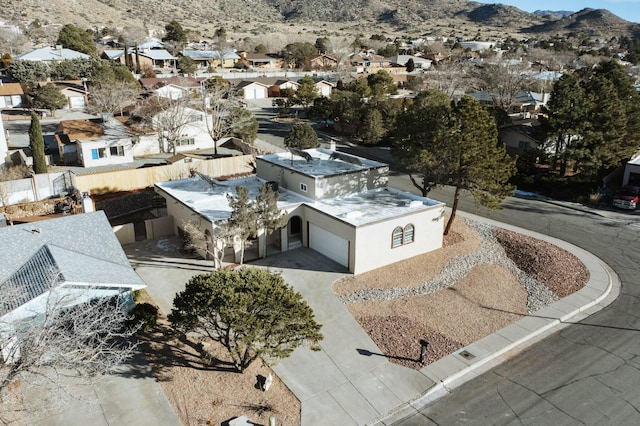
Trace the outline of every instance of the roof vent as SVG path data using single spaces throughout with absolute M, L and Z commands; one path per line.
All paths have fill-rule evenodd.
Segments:
M 31 230 L 32 234 L 36 234 L 34 233 L 41 234 L 42 232 L 42 228 L 38 227 L 39 228 L 35 228 Z

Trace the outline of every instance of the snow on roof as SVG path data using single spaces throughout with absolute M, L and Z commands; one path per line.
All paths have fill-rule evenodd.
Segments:
M 419 196 L 393 188 L 386 187 L 350 195 L 326 199 L 307 204 L 311 207 L 330 215 L 355 226 L 376 222 L 431 208 L 445 205 L 441 202 Z
M 338 219 L 355 226 L 371 223 L 443 205 L 443 203 L 392 188 L 381 188 L 351 195 L 316 201 L 307 198 L 280 187 L 278 207 L 284 209 L 304 204 Z M 235 196 L 236 186 L 242 186 L 249 189 L 249 199 L 255 199 L 265 181 L 256 177 L 251 177 L 226 181 L 218 181 L 211 179 L 213 185 L 200 177 L 157 183 L 156 186 L 212 222 L 223 220 L 230 216 L 231 211 L 226 194 Z
M 212 222 L 227 219 L 230 215 L 231 209 L 226 195 L 236 196 L 236 187 L 241 186 L 249 189 L 249 199 L 255 199 L 266 182 L 254 176 L 245 178 L 222 181 L 210 179 L 212 183 L 198 176 L 192 178 L 156 183 L 156 186 Z M 280 189 L 278 207 L 281 209 L 307 201 L 308 199 L 290 191 Z
M 387 165 L 383 163 L 348 154 L 327 149 L 318 148 L 301 151 L 306 153 L 310 156 L 306 158 L 300 155 L 300 151 L 295 152 L 283 152 L 264 155 L 258 158 L 265 161 L 279 166 L 289 170 L 293 170 L 306 175 L 314 177 L 323 177 L 366 170 L 374 168 L 387 167 Z

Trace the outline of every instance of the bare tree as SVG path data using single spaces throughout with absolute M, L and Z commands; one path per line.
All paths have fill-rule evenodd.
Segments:
M 189 107 L 189 98 L 172 99 L 155 96 L 151 96 L 137 106 L 134 112 L 134 114 L 143 119 L 149 125 L 158 132 L 160 147 L 162 152 L 172 152 L 175 156 L 177 147 L 183 135 L 183 131 L 189 124 L 201 119 L 201 112 L 200 112 Z
M 23 52 L 29 48 L 30 42 L 28 38 L 23 34 L 12 31 L 5 29 L 0 29 L 0 53 L 8 53 L 13 56 L 18 53 Z
M 351 52 L 351 42 L 345 38 L 330 38 L 329 52 L 337 61 L 337 68 L 347 68 L 349 64 L 346 63 Z
M 517 94 L 521 91 L 529 88 L 531 81 L 530 75 L 526 65 L 520 62 L 504 62 L 493 64 L 486 64 L 479 68 L 478 76 L 479 90 L 486 90 L 489 95 L 492 99 L 495 106 L 507 111 L 512 104 Z
M 0 421 L 9 421 L 25 410 L 35 412 L 51 409 L 51 401 L 47 401 L 47 406 L 35 404 L 23 408 L 20 391 L 28 387 L 35 387 L 46 395 L 54 395 L 60 404 L 69 398 L 80 397 L 73 392 L 72 385 L 95 383 L 101 375 L 113 372 L 115 368 L 133 356 L 137 345 L 129 340 L 136 329 L 127 325 L 128 315 L 118 298 L 87 301 L 87 293 L 65 291 L 64 287 L 53 288 L 49 293 L 44 304 L 20 315 L 16 309 L 8 313 L 8 306 L 15 307 L 15 300 L 24 297 L 24 289 L 8 281 L 0 285 L 0 306 L 4 306 L 0 320 L 0 345 L 3 354 L 0 360 Z M 58 280 L 59 272 L 51 271 L 47 280 L 52 284 Z
M 252 125 L 255 120 L 252 114 L 233 114 L 234 110 L 242 107 L 241 99 L 237 98 L 229 83 L 221 79 L 211 79 L 204 83 L 202 101 L 202 108 L 209 117 L 205 118 L 207 130 L 214 143 L 214 155 L 217 155 L 217 142 L 222 138 L 238 133 L 239 130 Z
M 108 82 L 99 82 L 91 87 L 91 92 L 89 108 L 92 112 L 101 113 L 108 113 L 113 114 L 118 113 L 122 116 L 124 107 L 134 104 L 140 93 L 140 87 L 136 83 L 121 81 L 110 81 Z
M 426 85 L 431 89 L 436 89 L 445 93 L 451 97 L 467 93 L 471 88 L 476 86 L 475 79 L 468 64 L 464 61 L 460 61 L 453 59 L 450 61 L 442 61 L 432 67 L 424 75 Z

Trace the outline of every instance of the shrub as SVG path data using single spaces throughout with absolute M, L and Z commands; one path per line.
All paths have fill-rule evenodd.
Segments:
M 152 304 L 146 303 L 142 303 L 135 306 L 131 313 L 130 324 L 135 326 L 139 325 L 141 330 L 146 332 L 149 331 L 156 325 L 158 313 L 158 308 Z

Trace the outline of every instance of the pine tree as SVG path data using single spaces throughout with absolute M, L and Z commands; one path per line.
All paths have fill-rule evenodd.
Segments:
M 39 174 L 46 173 L 48 172 L 47 167 L 44 146 L 44 142 L 40 122 L 38 117 L 33 111 L 31 114 L 31 123 L 29 133 L 30 148 L 32 152 L 34 173 Z
M 197 275 L 190 279 L 184 290 L 175 296 L 171 313 L 168 318 L 173 328 L 181 332 L 196 336 L 200 339 L 209 339 L 220 343 L 225 348 L 230 359 L 221 361 L 231 362 L 239 372 L 243 372 L 259 356 L 271 361 L 290 356 L 294 349 L 304 344 L 310 344 L 312 349 L 317 349 L 317 344 L 323 337 L 320 332 L 321 326 L 315 320 L 313 311 L 299 293 L 286 283 L 281 275 L 262 269 L 246 267 L 232 270 L 224 269 L 208 274 Z
M 455 187 L 455 192 L 451 215 L 444 231 L 445 236 L 449 232 L 456 215 L 460 195 L 462 191 L 469 191 L 477 204 L 491 209 L 498 208 L 502 199 L 511 193 L 513 189 L 508 183 L 509 178 L 515 173 L 515 161 L 507 156 L 505 147 L 498 145 L 496 124 L 489 113 L 473 98 L 465 96 L 456 105 L 452 105 L 447 95 L 438 91 L 431 91 L 419 96 L 407 111 L 399 116 L 394 134 L 394 154 L 401 164 L 409 171 L 411 180 L 425 197 L 434 186 L 451 185 Z

